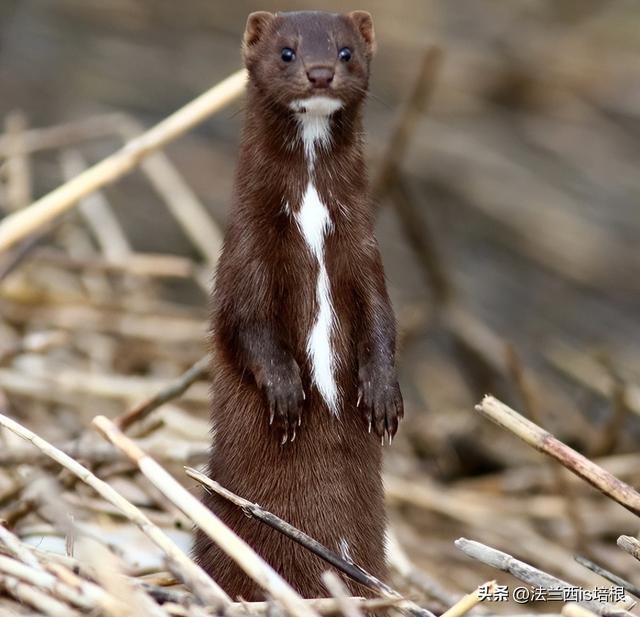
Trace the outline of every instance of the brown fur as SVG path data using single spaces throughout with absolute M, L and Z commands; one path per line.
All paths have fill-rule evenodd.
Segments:
M 395 372 L 395 327 L 376 239 L 362 153 L 361 106 L 366 94 L 374 37 L 371 17 L 362 11 L 346 15 L 307 12 L 278 14 L 260 13 L 249 16 L 244 42 L 244 58 L 250 73 L 247 110 L 231 212 L 213 294 L 212 347 L 214 357 L 212 415 L 214 438 L 208 474 L 234 492 L 265 507 L 337 552 L 342 538 L 348 541 L 353 560 L 378 577 L 385 578 L 384 547 L 385 519 L 381 478 L 381 439 L 394 436 L 403 407 Z M 331 216 L 333 227 L 325 239 L 325 258 L 335 316 L 332 346 L 338 359 L 335 373 L 342 400 L 338 418 L 333 417 L 313 384 L 305 343 L 317 313 L 315 290 L 318 267 L 285 203 L 295 212 L 300 206 L 309 175 L 296 120 L 287 103 L 314 93 L 306 72 L 315 66 L 336 72 L 332 82 L 321 94 L 340 98 L 344 106 L 331 117 L 331 146 L 316 153 L 314 183 Z M 328 564 L 220 498 L 205 494 L 204 502 L 307 598 L 327 595 L 320 578 Z M 198 534 L 194 551 L 198 561 L 231 596 L 254 600 L 263 598 L 259 588 L 203 534 Z M 285 64 L 279 56 L 283 46 L 296 50 L 296 61 Z M 353 56 L 347 63 L 337 60 L 338 49 L 349 46 Z M 351 582 L 353 592 L 367 593 Z

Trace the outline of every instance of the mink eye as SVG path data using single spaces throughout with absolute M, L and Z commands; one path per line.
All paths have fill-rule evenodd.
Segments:
M 288 47 L 284 47 L 281 51 L 281 59 L 285 62 L 292 62 L 295 58 L 295 54 L 294 50 Z
M 343 62 L 347 62 L 351 59 L 352 55 L 352 54 L 351 50 L 347 47 L 343 47 L 345 48 L 340 49 L 338 54 L 338 58 Z

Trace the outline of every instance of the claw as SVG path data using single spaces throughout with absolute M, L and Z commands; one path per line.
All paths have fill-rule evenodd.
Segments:
M 288 434 L 285 432 L 281 440 L 281 446 L 282 446 L 287 442 L 288 438 Z
M 368 423 L 368 433 L 371 433 L 372 427 L 372 421 L 370 416 Z
M 273 408 L 270 408 L 269 423 L 271 425 L 273 424 L 275 415 L 275 412 Z
M 359 407 L 362 398 L 362 394 L 360 393 L 358 393 L 357 404 L 356 402 L 356 407 Z
M 294 424 L 292 431 L 292 432 L 291 442 L 292 444 L 296 437 L 296 428 Z
M 302 419 L 301 415 L 298 419 L 297 426 L 301 426 L 301 421 Z

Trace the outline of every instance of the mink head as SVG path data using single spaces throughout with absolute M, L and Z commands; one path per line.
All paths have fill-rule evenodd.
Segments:
M 324 107 L 329 111 L 358 104 L 365 98 L 368 86 L 369 66 L 375 47 L 374 29 L 371 15 L 363 11 L 340 14 L 310 11 L 284 13 L 255 12 L 249 15 L 243 42 L 243 56 L 253 84 L 270 105 L 306 112 L 305 100 L 310 112 L 314 104 L 321 103 L 320 110 Z

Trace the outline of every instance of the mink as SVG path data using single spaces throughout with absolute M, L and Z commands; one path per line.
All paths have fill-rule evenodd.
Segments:
M 382 445 L 393 438 L 404 412 L 395 366 L 395 323 L 374 228 L 374 216 L 363 155 L 362 109 L 366 98 L 375 39 L 372 17 L 362 10 L 344 14 L 308 11 L 285 13 L 256 12 L 248 16 L 242 54 L 249 74 L 246 110 L 230 214 L 212 296 L 211 343 L 213 362 L 211 417 L 213 440 L 207 474 L 230 490 L 266 508 L 376 576 L 385 579 L 385 513 L 381 472 Z M 329 566 L 314 554 L 215 495 L 204 494 L 204 503 L 264 558 L 304 597 L 327 596 L 320 576 Z M 202 533 L 196 535 L 194 556 L 230 596 L 253 600 L 264 599 L 261 591 L 227 555 Z M 366 589 L 344 579 L 353 593 L 368 595 Z

